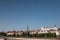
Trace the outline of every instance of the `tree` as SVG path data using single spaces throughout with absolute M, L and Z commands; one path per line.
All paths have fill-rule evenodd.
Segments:
M 60 30 L 60 28 L 57 29 Z
M 7 34 L 3 32 L 0 32 L 0 36 L 7 36 Z

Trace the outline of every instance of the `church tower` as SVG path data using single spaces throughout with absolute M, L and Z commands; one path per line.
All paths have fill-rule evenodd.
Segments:
M 29 26 L 27 24 L 27 30 L 29 30 Z
M 29 26 L 27 24 L 27 31 L 29 31 Z

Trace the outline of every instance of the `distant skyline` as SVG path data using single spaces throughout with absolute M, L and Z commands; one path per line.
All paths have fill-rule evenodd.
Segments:
M 42 27 L 54 27 L 54 25 L 57 25 L 57 27 L 60 27 L 60 0 L 0 0 L 0 31 L 4 31 L 13 30 L 26 30 L 27 25 L 29 25 L 30 30 L 36 29 L 40 29 Z

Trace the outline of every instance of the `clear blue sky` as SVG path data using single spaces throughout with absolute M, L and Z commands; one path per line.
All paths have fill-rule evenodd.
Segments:
M 30 30 L 35 29 L 39 29 L 43 26 L 47 27 L 51 27 L 55 25 L 59 25 L 60 25 L 60 0 L 0 0 L 0 31 L 4 31 L 13 30 L 26 30 L 26 26 L 28 23 Z M 58 27 L 60 26 L 56 26 Z

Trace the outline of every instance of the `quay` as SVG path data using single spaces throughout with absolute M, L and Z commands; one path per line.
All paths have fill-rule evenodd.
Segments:
M 7 38 L 6 40 L 60 40 L 60 39 L 56 39 L 52 38 L 51 39 L 49 38 L 45 38 L 47 39 L 43 38 L 39 39 L 41 38 L 14 38 L 10 37 L 12 38 Z M 4 39 L 5 38 L 1 39 L 0 40 L 4 40 Z

